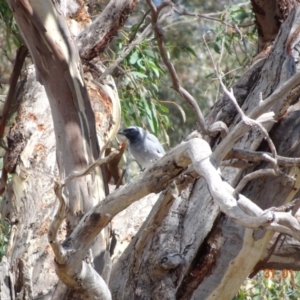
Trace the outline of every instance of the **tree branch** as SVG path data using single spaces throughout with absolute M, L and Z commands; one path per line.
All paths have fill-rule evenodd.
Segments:
M 21 45 L 17 52 L 15 61 L 12 73 L 9 80 L 10 85 L 2 112 L 0 124 L 0 139 L 2 139 L 5 128 L 6 123 L 13 99 L 14 96 L 16 91 L 16 88 L 20 74 L 26 57 L 28 53 L 28 49 L 25 45 Z
M 204 42 L 209 53 L 211 60 L 213 64 L 214 70 L 220 84 L 224 92 L 228 97 L 234 105 L 237 111 L 240 116 L 243 123 L 251 128 L 254 127 L 258 127 L 267 141 L 272 152 L 274 159 L 274 164 L 273 164 L 276 175 L 279 173 L 277 162 L 277 152 L 275 147 L 268 133 L 265 129 L 260 122 L 274 121 L 273 117 L 274 113 L 266 113 L 260 116 L 259 116 L 258 120 L 254 120 L 246 116 L 245 114 L 238 104 L 233 92 L 233 89 L 228 90 L 224 84 L 221 76 L 219 70 L 219 66 L 216 66 L 213 57 L 204 37 L 203 38 Z M 230 142 L 230 140 L 227 136 L 226 140 L 228 141 L 227 146 L 228 148 L 233 146 L 235 143 L 235 141 Z M 224 46 L 222 42 L 222 53 Z M 251 177 L 252 179 L 255 177 Z
M 272 164 L 276 163 L 276 162 L 273 157 L 272 159 L 271 153 L 265 152 L 246 150 L 248 149 L 233 149 L 225 156 L 224 160 L 233 159 L 246 160 L 252 162 L 259 162 L 264 161 L 268 162 Z M 277 164 L 283 167 L 290 167 L 299 166 L 300 164 L 300 158 L 294 158 L 279 156 L 278 154 L 277 158 Z
M 111 220 L 114 216 L 126 208 L 131 204 L 152 192 L 157 193 L 167 188 L 177 177 L 183 173 L 190 163 L 191 163 L 198 174 L 205 178 L 212 196 L 220 207 L 221 211 L 231 218 L 237 223 L 245 227 L 255 229 L 263 228 L 276 231 L 290 235 L 300 240 L 300 227 L 298 221 L 290 213 L 278 211 L 270 210 L 263 211 L 249 199 L 242 195 L 239 195 L 238 202 L 233 196 L 234 189 L 227 183 L 223 181 L 218 171 L 211 162 L 211 150 L 207 142 L 199 138 L 195 138 L 182 143 L 170 151 L 162 158 L 138 176 L 135 180 L 111 193 L 108 197 L 92 209 L 83 217 L 78 225 L 62 245 L 72 252 L 64 266 L 57 271 L 65 273 L 59 275 L 61 279 L 66 276 L 70 276 L 68 270 L 76 265 L 79 271 L 86 264 L 83 260 L 85 254 L 91 246 L 95 238 L 99 233 Z
M 207 126 L 201 110 L 193 96 L 180 85 L 178 76 L 174 66 L 169 59 L 165 47 L 163 39 L 163 32 L 158 20 L 159 15 L 162 10 L 166 7 L 173 7 L 173 3 L 167 0 L 157 7 L 154 4 L 151 0 L 146 0 L 149 5 L 152 13 L 151 16 L 151 21 L 158 47 L 161 57 L 169 72 L 172 82 L 172 87 L 182 98 L 186 100 L 189 105 L 191 106 L 195 113 L 200 127 L 203 134 L 215 134 L 216 132 L 220 132 L 227 133 L 227 127 L 224 123 L 219 121 L 215 123 L 209 128 Z
M 123 26 L 128 16 L 133 10 L 138 2 L 134 0 L 124 0 L 120 1 L 114 0 L 116 1 L 110 1 L 98 18 L 87 28 L 77 37 L 77 44 L 79 49 L 79 53 L 80 57 L 84 60 L 90 61 L 101 53 L 105 49 L 112 39 Z
M 17 51 L 16 57 L 12 73 L 9 80 L 9 84 L 10 84 L 6 99 L 3 107 L 2 112 L 0 124 L 0 140 L 3 142 L 2 138 L 4 133 L 7 120 L 9 116 L 10 111 L 13 101 L 14 96 L 16 92 L 16 89 L 17 85 L 25 59 L 28 53 L 28 48 L 24 45 L 22 45 Z M 1 174 L 0 185 L 0 196 L 4 193 L 6 185 L 7 175 L 7 170 L 4 164 Z
M 279 57 L 283 57 L 282 62 L 286 71 L 282 72 L 282 75 L 278 83 L 274 85 L 274 89 L 266 88 L 263 92 L 271 95 L 264 100 L 259 95 L 259 91 L 255 89 L 252 93 L 251 97 L 260 97 L 252 102 L 256 103 L 253 109 L 250 104 L 250 111 L 247 116 L 258 121 L 263 120 L 265 123 L 263 116 L 272 110 L 274 114 L 274 119 L 276 119 L 286 111 L 287 106 L 287 102 L 291 101 L 291 90 L 297 88 L 300 82 L 300 73 L 292 74 L 294 73 L 293 68 L 294 65 L 293 58 L 285 53 L 286 54 Z M 241 122 L 235 125 L 230 132 L 218 145 L 214 151 L 213 159 L 218 166 L 226 155 L 239 140 L 250 128 L 241 121 Z M 283 35 L 291 35 L 292 26 L 294 18 L 298 16 L 299 12 L 298 10 L 294 10 L 288 18 L 281 28 Z M 279 58 L 276 52 L 279 48 L 285 51 L 285 45 L 283 40 L 279 39 L 274 47 L 276 50 L 272 50 L 271 55 L 275 58 Z M 255 148 L 261 139 L 261 138 L 257 138 L 252 144 Z M 267 67 L 266 65 L 266 69 L 262 71 L 267 72 Z
M 257 106 L 253 111 L 249 113 L 248 117 L 252 119 L 258 118 L 269 111 L 273 105 L 278 104 L 278 100 L 283 102 L 285 98 L 289 95 L 290 91 L 297 87 L 300 83 L 300 73 L 297 73 L 294 75 L 284 83 L 280 86 L 278 86 L 274 92 Z M 215 162 L 219 164 L 224 158 L 231 149 L 236 142 L 249 130 L 249 126 L 248 126 L 241 121 L 241 122 L 234 127 L 226 137 L 220 143 L 214 152 L 214 156 Z
M 146 37 L 152 33 L 152 30 L 150 25 L 148 25 L 140 35 L 132 42 L 125 47 L 122 52 L 118 57 L 113 63 L 113 64 L 108 67 L 101 76 L 100 75 L 99 81 L 103 81 L 106 77 L 107 75 L 111 74 L 126 57 L 132 50 L 135 47 L 141 43 Z
M 242 35 L 236 24 L 232 24 L 217 18 L 216 18 L 210 14 L 203 14 L 195 13 L 191 13 L 185 10 L 185 9 L 180 11 L 179 9 L 173 9 L 181 16 L 189 16 L 193 17 L 197 19 L 204 19 L 209 20 L 220 23 L 235 30 L 241 37 Z M 241 24 L 238 26 L 243 27 L 248 27 L 256 25 L 253 23 L 249 23 L 247 24 Z M 220 15 L 226 13 L 224 12 L 220 12 L 216 14 L 213 15 Z
M 78 178 L 85 176 L 89 174 L 98 166 L 100 166 L 109 162 L 117 155 L 119 154 L 119 151 L 113 151 L 107 156 L 103 158 L 102 159 L 101 154 L 98 159 L 89 165 L 87 169 L 79 171 L 75 171 L 63 180 L 63 182 L 61 182 L 61 186 L 63 187 L 70 182 L 75 179 Z M 107 149 L 105 148 L 107 147 L 103 147 L 103 150 Z
M 56 183 L 54 189 L 56 195 L 59 200 L 60 204 L 56 215 L 51 223 L 48 233 L 48 240 L 54 252 L 57 263 L 61 265 L 66 263 L 67 257 L 67 253 L 61 245 L 57 238 L 59 228 L 64 220 L 66 216 L 66 211 L 68 200 L 63 194 L 63 189 L 68 183 L 77 178 L 85 176 L 91 173 L 96 167 L 109 162 L 120 152 L 114 151 L 107 156 L 103 158 L 100 157 L 94 162 L 85 170 L 81 171 L 75 171 L 67 177 L 60 183 Z
M 250 181 L 260 177 L 267 176 L 277 176 L 280 174 L 287 177 L 290 180 L 295 181 L 295 179 L 294 179 L 289 176 L 278 170 L 276 171 L 273 169 L 260 169 L 262 170 L 258 170 L 244 176 L 238 184 L 234 192 L 234 197 L 237 197 L 238 195 L 246 185 Z

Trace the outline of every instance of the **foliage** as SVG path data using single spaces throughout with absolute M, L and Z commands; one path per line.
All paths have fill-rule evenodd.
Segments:
M 157 96 L 159 80 L 160 80 L 161 75 L 165 73 L 158 63 L 158 52 L 152 44 L 150 39 L 146 39 L 129 54 L 124 60 L 121 66 L 123 73 L 122 80 L 120 83 L 119 95 L 122 100 L 122 110 L 125 123 L 128 126 L 134 123 L 138 125 L 143 126 L 146 120 L 152 131 L 157 135 L 159 128 L 164 130 L 170 126 L 169 118 L 167 116 L 168 108 L 158 101 Z M 117 43 L 118 49 L 117 54 L 118 56 L 126 45 L 125 43 L 126 39 L 119 39 Z M 135 25 L 131 27 L 134 29 Z
M 205 112 L 220 96 L 219 84 L 216 79 L 203 37 L 214 52 L 214 59 L 219 62 L 223 75 L 224 83 L 229 86 L 240 77 L 245 69 L 250 63 L 255 51 L 256 32 L 254 26 L 247 26 L 253 23 L 253 15 L 249 6 L 230 5 L 224 8 L 216 17 L 219 22 L 203 19 L 199 19 L 183 16 L 174 16 L 164 23 L 166 46 L 170 57 L 175 66 L 181 83 L 198 101 L 201 107 Z M 169 75 L 165 71 L 158 52 L 155 40 L 148 38 L 133 50 L 124 60 L 120 66 L 118 81 L 119 93 L 121 100 L 124 123 L 128 126 L 134 123 L 144 127 L 148 125 L 152 132 L 156 134 L 162 130 L 165 135 L 168 128 L 179 128 L 173 136 L 173 141 L 178 140 L 178 136 L 185 133 L 180 122 L 187 120 L 186 132 L 190 131 L 195 121 L 193 114 L 189 111 L 188 118 L 184 114 L 190 110 L 182 100 L 170 87 Z M 275 271 L 273 276 L 266 278 L 265 272 L 260 272 L 254 279 L 247 279 L 234 300 L 253 299 L 300 299 L 300 272 L 288 272 L 288 276 L 284 275 L 282 271 Z M 6 1 L 0 0 L 0 24 L 5 30 L 5 45 L 9 52 L 14 45 L 19 46 L 21 40 Z M 112 52 L 107 52 L 106 57 L 110 60 L 114 60 L 127 45 L 128 41 L 139 29 L 137 22 L 133 22 L 128 31 L 124 30 L 116 42 Z M 9 224 L 4 220 L 0 220 L 0 261 L 4 253 L 8 242 L 9 230 Z M 196 11 L 193 1 L 186 1 L 190 11 Z
M 11 51 L 13 46 L 18 47 L 21 45 L 22 40 L 19 33 L 17 26 L 14 20 L 13 15 L 6 1 L 4 0 L 0 0 L 0 26 L 6 31 L 5 38 L 5 46 L 8 52 L 10 52 Z
M 203 19 L 196 19 L 189 16 L 174 15 L 163 23 L 166 46 L 168 54 L 176 69 L 180 82 L 197 100 L 202 110 L 207 111 L 220 96 L 219 84 L 215 77 L 211 60 L 203 40 L 204 35 L 210 48 L 216 52 L 214 58 L 220 60 L 220 66 L 223 71 L 225 84 L 229 85 L 240 76 L 249 63 L 254 52 L 254 45 L 256 34 L 254 26 L 242 27 L 250 22 L 253 26 L 253 17 L 250 6 L 231 5 L 227 7 L 216 16 L 214 21 Z M 130 53 L 121 64 L 118 71 L 114 74 L 118 82 L 119 93 L 121 100 L 124 122 L 127 126 L 135 124 L 143 127 L 147 127 L 156 134 L 162 131 L 164 138 L 168 137 L 166 130 L 170 128 L 179 128 L 179 131 L 168 131 L 175 145 L 182 137 L 196 127 L 194 113 L 180 96 L 171 88 L 169 75 L 164 66 L 159 55 L 155 40 L 151 37 L 145 40 Z M 106 55 L 107 61 L 114 60 L 122 51 L 132 39 L 132 37 L 141 33 L 147 20 L 139 14 L 132 17 L 129 21 L 130 25 L 122 31 L 121 35 Z M 195 11 L 199 4 L 188 0 L 185 6 L 191 11 Z M 142 6 L 137 11 L 147 10 L 149 8 Z M 181 126 L 186 122 L 185 126 Z
M 209 46 L 216 52 L 215 60 L 222 53 L 221 69 L 223 70 L 225 84 L 229 85 L 241 75 L 243 70 L 249 63 L 253 53 L 252 44 L 255 38 L 254 27 L 241 27 L 236 30 L 220 22 L 242 26 L 252 20 L 252 13 L 249 6 L 230 5 L 214 17 L 221 22 L 174 15 L 163 24 L 166 40 L 166 46 L 170 57 L 176 68 L 181 83 L 197 100 L 202 110 L 207 111 L 220 96 L 220 87 L 214 75 L 213 67 L 202 39 L 204 34 Z M 170 88 L 169 74 L 164 71 L 164 67 L 157 50 L 156 42 L 152 37 L 145 40 L 126 57 L 115 74 L 118 82 L 118 89 L 121 100 L 124 123 L 128 126 L 134 124 L 147 127 L 156 134 L 160 133 L 168 141 L 167 130 L 171 128 L 180 128 L 179 132 L 169 131 L 173 144 L 177 143 L 186 133 L 196 126 L 194 113 L 175 91 Z M 142 9 L 138 9 L 136 15 L 129 20 L 130 25 L 125 28 L 110 51 L 106 53 L 106 62 L 113 60 L 122 52 L 134 35 L 139 35 L 148 22 L 146 18 L 140 23 Z M 13 22 L 12 15 L 4 0 L 0 0 L 0 15 L 4 22 L 7 31 L 6 38 L 12 37 L 15 44 L 19 43 L 17 28 Z M 190 11 L 195 11 L 200 4 L 190 0 L 185 3 L 185 7 Z M 201 9 L 218 9 L 210 4 L 205 4 Z M 145 5 L 140 8 L 149 9 Z M 226 50 L 221 53 L 222 46 Z M 186 121 L 185 127 L 181 125 Z M 218 8 L 223 7 L 218 3 Z M 11 39 L 7 44 L 11 44 Z
M 8 243 L 9 233 L 9 231 L 10 227 L 8 222 L 4 220 L 0 219 L 0 261 L 1 261 L 3 256 L 5 253 L 6 247 Z
M 230 85 L 235 80 L 239 78 L 242 74 L 242 70 L 250 64 L 254 54 L 254 46 L 256 42 L 256 27 L 247 25 L 254 25 L 253 15 L 252 11 L 241 6 L 228 6 L 222 15 L 220 15 L 219 21 L 226 22 L 225 24 L 221 23 L 216 27 L 211 29 L 209 35 L 215 37 L 210 39 L 210 45 L 217 55 L 221 55 L 222 60 L 221 67 L 226 70 L 223 79 L 225 84 Z M 232 72 L 233 70 L 239 68 L 239 72 Z M 229 60 L 230 65 L 226 64 Z
M 5 0 L 0 0 L 0 75 L 1 79 L 8 80 L 11 73 L 13 64 L 11 63 L 14 59 L 15 53 L 14 53 L 19 44 L 19 37 L 16 25 L 13 19 L 12 14 Z M 0 106 L 4 102 L 5 96 L 3 96 L 7 93 L 8 85 L 4 84 L 0 84 Z
M 286 299 L 295 300 L 300 298 L 300 272 L 291 270 L 265 270 L 260 272 L 252 279 L 246 279 L 237 296 L 234 297 L 233 300 L 275 300 Z
M 208 16 L 214 18 L 215 20 L 206 19 L 202 17 L 196 18 L 191 16 L 179 15 L 175 16 L 164 24 L 165 40 L 168 41 L 169 52 L 173 63 L 177 71 L 181 85 L 191 93 L 205 114 L 222 95 L 220 86 L 214 72 L 213 65 L 205 44 L 204 38 L 212 52 L 215 63 L 219 63 L 224 82 L 228 87 L 239 78 L 250 64 L 251 60 L 255 53 L 256 37 L 256 32 L 254 24 L 252 11 L 250 6 L 229 5 L 224 7 L 221 11 Z M 159 94 L 158 98 L 162 100 L 171 99 L 183 108 L 187 115 L 187 121 L 184 125 L 182 119 L 178 111 L 171 108 L 170 120 L 174 128 L 179 128 L 179 131 L 173 132 L 169 132 L 171 140 L 175 144 L 179 142 L 181 137 L 189 133 L 192 129 L 196 127 L 196 119 L 194 113 L 191 109 L 168 85 L 169 78 L 163 75 L 159 89 Z M 197 10 L 200 6 L 192 1 L 188 1 L 184 4 L 185 8 L 189 2 L 189 7 L 188 11 L 195 14 L 203 12 Z M 177 49 L 181 49 L 185 47 L 192 49 L 195 54 L 181 52 L 179 56 Z

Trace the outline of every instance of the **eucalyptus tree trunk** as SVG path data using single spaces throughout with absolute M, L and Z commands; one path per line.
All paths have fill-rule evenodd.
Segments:
M 300 270 L 296 254 L 299 249 L 299 241 L 288 237 L 284 248 L 269 250 L 275 241 L 273 231 L 246 229 L 238 225 L 219 210 L 210 193 L 203 177 L 189 184 L 179 196 L 173 199 L 173 203 L 170 209 L 166 205 L 170 199 L 160 198 L 148 219 L 114 266 L 112 273 L 113 280 L 110 285 L 113 299 L 232 299 L 247 276 L 253 272 L 269 268 Z M 285 16 L 289 18 L 281 25 L 276 22 L 277 34 L 268 35 L 271 26 L 275 27 L 273 16 L 280 13 L 275 8 L 271 11 L 266 7 L 274 5 L 273 1 L 263 1 L 253 7 L 265 17 L 269 12 L 271 16 L 264 22 L 256 16 L 260 26 L 264 29 L 259 31 L 260 51 L 266 45 L 264 52 L 255 59 L 252 65 L 242 77 L 233 87 L 235 97 L 245 113 L 250 113 L 264 99 L 281 89 L 285 82 L 298 72 L 299 53 L 297 49 L 299 42 L 298 30 L 299 26 L 300 10 L 299 5 L 292 11 L 292 4 L 286 7 Z M 300 90 L 296 84 L 292 89 L 279 96 L 271 110 L 275 112 L 276 124 L 272 123 L 266 126 L 280 156 L 300 157 L 299 134 L 299 100 Z M 299 167 L 292 166 L 283 168 L 284 173 L 295 177 L 295 182 L 284 176 L 265 176 L 251 181 L 241 192 L 263 209 L 288 203 L 293 199 L 299 197 Z M 232 131 L 240 120 L 234 106 L 226 95 L 214 107 L 206 118 L 209 124 L 220 120 L 225 122 Z M 253 129 L 236 143 L 235 148 L 271 152 L 259 129 Z M 245 175 L 261 168 L 266 168 L 268 162 L 255 162 L 251 167 L 247 166 L 238 168 L 222 167 L 222 175 L 234 188 Z M 220 143 L 221 138 L 210 138 L 211 145 L 215 147 Z M 143 276 L 139 273 L 143 269 Z M 232 159 L 236 156 L 227 157 Z
M 83 72 L 74 37 L 90 24 L 91 20 L 83 3 L 79 4 L 75 1 L 62 1 L 60 8 L 58 3 L 51 1 L 34 2 L 22 1 L 8 1 L 35 65 L 27 69 L 25 78 L 18 87 L 15 102 L 21 103 L 17 111 L 17 117 L 7 136 L 8 148 L 5 158 L 4 168 L 12 177 L 6 187 L 1 213 L 12 225 L 10 239 L 6 255 L 1 263 L 1 299 L 52 299 L 63 299 L 69 293 L 70 298 L 74 297 L 59 280 L 54 268 L 54 256 L 48 241 L 48 230 L 58 208 L 53 185 L 75 171 L 84 169 L 99 157 L 101 147 L 115 136 L 120 123 L 120 107 L 117 90 L 112 79 L 108 76 L 105 81 L 98 82 L 98 78 L 104 70 L 100 62 L 94 61 L 92 69 L 86 66 Z M 65 186 L 64 195 L 67 202 L 66 222 L 59 235 L 62 240 L 70 233 L 84 214 L 105 197 L 102 174 L 98 166 L 91 174 L 73 180 Z M 81 37 L 77 37 L 78 43 L 83 45 L 79 48 L 84 53 L 86 61 L 93 59 L 104 49 L 115 33 L 116 28 L 121 27 L 135 5 L 132 1 L 113 1 L 99 19 L 106 18 L 106 22 L 102 26 L 101 35 L 95 35 L 94 31 L 99 29 L 99 24 L 94 24 L 88 28 L 93 37 L 93 45 L 88 45 L 86 40 L 82 42 Z M 92 247 L 93 253 L 90 259 L 94 260 L 95 269 L 101 273 L 104 262 L 103 257 L 108 247 L 108 233 L 103 230 Z M 68 31 L 68 24 L 73 32 Z M 82 21 L 76 23 L 74 19 Z
M 269 261 L 265 260 L 274 234 L 270 229 L 291 234 L 299 240 L 299 226 L 294 219 L 288 219 L 295 231 L 288 231 L 274 221 L 279 213 L 261 225 L 242 228 L 243 221 L 229 212 L 217 196 L 206 173 L 198 166 L 210 156 L 212 162 L 218 161 L 218 147 L 224 141 L 218 136 L 206 138 L 215 152 L 211 153 L 208 143 L 198 137 L 188 140 L 169 152 L 163 159 L 126 186 L 115 191 L 104 199 L 103 180 L 99 167 L 86 176 L 75 175 L 86 170 L 99 156 L 101 147 L 116 134 L 119 123 L 119 106 L 117 92 L 111 79 L 99 82 L 103 68 L 97 60 L 97 55 L 104 49 L 136 5 L 136 1 L 111 1 L 96 21 L 88 27 L 90 23 L 84 7 L 75 1 L 61 1 L 61 9 L 56 1 L 18 1 L 8 0 L 35 65 L 28 68 L 16 94 L 21 103 L 18 109 L 16 119 L 8 134 L 8 149 L 5 159 L 5 170 L 11 174 L 11 180 L 7 183 L 0 213 L 12 224 L 10 239 L 6 255 L 0 264 L 0 299 L 231 299 L 247 276 L 252 272 L 267 267 L 290 268 L 291 260 L 295 268 L 300 269 L 296 254 L 285 259 L 293 241 L 291 237 L 280 251 L 274 251 Z M 287 89 L 285 83 L 298 73 L 298 29 L 300 25 L 300 7 L 292 9 L 292 4 L 282 18 L 287 20 L 280 27 L 275 43 L 273 34 L 264 40 L 260 34 L 260 50 L 268 45 L 263 57 L 259 57 L 233 88 L 236 99 L 245 112 L 250 114 L 269 96 L 278 97 L 268 109 L 273 111 L 276 122 L 265 125 L 280 155 L 290 157 L 299 157 L 298 129 L 299 109 L 299 80 Z M 240 192 L 238 201 L 245 201 L 245 196 L 256 204 L 253 210 L 239 202 L 239 206 L 251 216 L 264 216 L 259 208 L 265 209 L 287 203 L 297 196 L 299 191 L 298 170 L 293 164 L 281 170 L 286 174 L 293 175 L 296 180 L 280 174 L 276 177 L 265 176 L 250 182 Z M 207 117 L 207 122 L 223 121 L 229 128 L 229 137 L 240 125 L 240 119 L 233 104 L 225 95 L 214 107 Z M 244 168 L 223 167 L 221 171 L 224 179 L 218 181 L 220 189 L 230 185 L 234 188 L 246 174 L 267 166 L 267 162 L 258 161 Z M 122 254 L 119 246 L 111 273 L 108 255 L 108 237 L 103 228 L 111 221 L 123 240 L 133 238 Z M 260 131 L 254 129 L 235 141 L 235 148 L 250 150 L 270 151 Z M 162 194 L 142 200 L 133 207 L 129 205 L 152 192 Z M 192 164 L 198 175 L 185 174 L 188 164 Z M 66 24 L 77 34 L 76 45 Z M 142 225 L 135 235 L 133 224 Z M 85 20 L 83 24 L 74 23 L 75 18 Z M 257 11 L 261 12 L 256 1 L 252 1 Z M 294 253 L 298 250 L 298 242 L 294 242 Z M 85 62 L 83 75 L 80 57 Z M 232 152 L 228 159 L 237 157 Z M 217 171 L 212 178 L 219 176 Z

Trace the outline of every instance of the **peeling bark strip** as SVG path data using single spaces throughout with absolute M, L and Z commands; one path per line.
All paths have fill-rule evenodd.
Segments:
M 24 45 L 22 45 L 17 52 L 16 58 L 13 70 L 9 81 L 10 85 L 6 100 L 2 110 L 0 126 L 0 140 L 2 140 L 7 120 L 14 109 L 12 109 L 12 106 L 17 85 L 22 68 L 26 57 L 28 53 L 28 48 Z M 14 158 L 6 153 L 4 160 L 4 165 L 2 169 L 0 183 L 0 195 L 4 194 L 7 178 L 8 173 L 14 168 L 17 158 L 17 154 Z M 17 141 L 7 138 L 8 142 L 8 146 L 10 146 Z M 13 158 L 13 164 L 9 163 L 9 159 Z M 22 147 L 19 147 L 19 150 L 23 150 Z
M 85 60 L 90 61 L 101 53 L 108 45 L 112 39 L 123 26 L 125 22 L 130 14 L 134 9 L 137 4 L 137 0 L 117 0 L 115 1 L 111 1 L 100 15 L 92 24 L 92 25 L 82 32 L 77 38 L 80 57 Z
M 187 142 L 182 143 L 170 151 L 150 168 L 147 169 L 133 181 L 123 187 L 116 190 L 103 201 L 96 206 L 85 215 L 66 241 L 62 245 L 61 256 L 62 266 L 58 266 L 57 271 L 61 279 L 71 287 L 75 289 L 80 289 L 74 282 L 74 276 L 79 274 L 82 285 L 82 291 L 87 286 L 92 285 L 91 278 L 83 271 L 90 267 L 83 259 L 86 252 L 89 249 L 98 233 L 108 224 L 113 217 L 134 202 L 152 192 L 156 193 L 167 188 L 168 199 L 164 199 L 166 207 L 177 197 L 176 192 L 172 190 L 172 181 L 185 170 L 185 168 L 191 163 L 196 172 L 206 180 L 210 193 L 223 212 L 238 224 L 248 228 L 258 229 L 262 227 L 266 229 L 273 230 L 291 235 L 300 241 L 300 228 L 298 220 L 286 212 L 280 212 L 268 210 L 263 211 L 249 199 L 240 194 L 238 202 L 233 195 L 234 189 L 227 183 L 223 181 L 217 169 L 211 162 L 211 157 L 212 153 L 208 143 L 201 139 L 195 138 Z M 180 265 L 182 260 L 181 253 L 176 251 L 162 256 L 159 264 L 162 269 L 167 270 L 173 269 Z M 155 259 L 155 269 L 154 273 L 157 275 L 157 264 L 159 260 Z M 99 295 L 103 289 L 99 284 Z M 75 265 L 77 272 L 73 275 L 74 269 Z M 143 237 L 139 243 L 144 243 Z M 222 245 L 218 242 L 219 247 Z M 165 271 L 161 271 L 163 275 Z M 94 285 L 98 285 L 95 281 Z
M 75 170 L 81 170 L 89 165 L 99 154 L 95 126 L 95 119 L 82 76 L 80 60 L 75 46 L 71 37 L 64 18 L 58 6 L 52 1 L 35 1 L 31 3 L 26 0 L 22 1 L 9 1 L 16 20 L 28 47 L 45 88 L 49 99 L 52 112 L 57 148 L 57 160 L 61 179 Z M 86 211 L 93 206 L 93 199 L 86 185 L 88 178 L 82 178 L 72 182 L 67 188 L 71 210 L 75 215 L 82 210 Z
M 278 33 L 281 24 L 287 17 L 294 5 L 290 3 L 292 1 L 282 1 L 266 0 L 262 1 L 258 0 L 251 0 L 251 2 L 255 16 L 256 25 L 258 30 L 258 53 L 262 51 L 268 52 Z
M 22 45 L 18 50 L 17 52 L 16 59 L 12 73 L 9 80 L 10 84 L 9 92 L 8 92 L 4 107 L 3 108 L 1 116 L 0 129 L 0 139 L 3 139 L 3 136 L 8 115 L 12 104 L 13 98 L 21 71 L 27 54 L 28 54 L 28 50 L 26 46 Z
M 44 85 L 50 103 L 56 140 L 56 155 L 60 178 L 64 178 L 74 171 L 79 171 L 84 169 L 99 157 L 99 151 L 94 116 L 82 75 L 82 71 L 78 52 L 69 32 L 65 19 L 55 1 L 17 1 L 11 0 L 9 3 L 24 39 L 27 45 L 35 64 L 39 79 Z M 66 185 L 64 189 L 64 195 L 68 210 L 67 219 L 71 229 L 82 215 L 102 199 L 99 171 L 99 167 L 91 175 L 76 179 Z M 89 276 L 100 277 L 90 265 Z M 73 267 L 73 274 L 78 272 L 76 263 Z M 76 285 L 70 287 L 78 288 L 80 282 L 76 281 Z M 86 285 L 80 291 L 84 294 Z M 98 189 L 93 188 L 98 184 Z M 98 249 L 102 250 L 99 244 Z

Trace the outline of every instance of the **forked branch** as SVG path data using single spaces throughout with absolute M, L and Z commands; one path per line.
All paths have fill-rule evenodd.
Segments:
M 223 181 L 217 169 L 211 162 L 211 156 L 212 152 L 208 143 L 202 139 L 196 138 L 180 144 L 169 152 L 152 166 L 139 175 L 135 180 L 124 186 L 116 190 L 105 199 L 86 214 L 68 238 L 62 245 L 68 249 L 68 258 L 65 263 L 57 268 L 58 275 L 65 282 L 67 281 L 69 287 L 76 288 L 76 282 L 69 270 L 77 266 L 77 270 L 85 270 L 89 267 L 83 259 L 86 253 L 93 243 L 95 238 L 99 233 L 111 220 L 114 216 L 136 201 L 152 192 L 157 193 L 166 189 L 179 175 L 183 174 L 187 167 L 191 164 L 198 174 L 204 178 L 208 184 L 211 195 L 220 207 L 221 211 L 230 217 L 237 223 L 245 227 L 254 229 L 263 228 L 276 231 L 290 235 L 299 240 L 300 240 L 300 227 L 297 219 L 287 212 L 269 210 L 263 211 L 249 199 L 240 194 L 238 201 L 233 195 L 234 189 L 227 183 Z M 82 282 L 93 280 L 91 272 L 96 272 L 91 268 L 88 275 L 81 272 L 80 274 Z M 73 274 L 78 277 L 78 272 Z
M 172 82 L 172 88 L 191 106 L 195 113 L 202 133 L 205 134 L 215 134 L 218 132 L 222 132 L 223 135 L 227 134 L 228 129 L 225 123 L 219 121 L 213 124 L 208 128 L 201 110 L 197 102 L 193 96 L 186 90 L 180 85 L 179 79 L 174 66 L 168 57 L 163 38 L 163 31 L 159 23 L 159 15 L 164 8 L 169 7 L 173 7 L 173 3 L 170 1 L 165 1 L 160 5 L 156 7 L 151 0 L 147 0 L 150 7 L 152 13 L 151 18 L 152 27 L 154 31 L 155 37 L 157 41 L 159 51 L 163 61 L 167 68 L 171 78 Z

